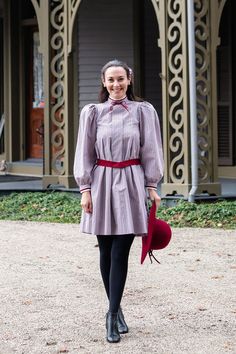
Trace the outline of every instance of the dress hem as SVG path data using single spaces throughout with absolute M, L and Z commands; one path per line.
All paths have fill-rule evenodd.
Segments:
M 138 234 L 134 233 L 130 233 L 118 234 L 100 234 L 102 233 L 96 234 L 97 233 L 88 232 L 80 230 L 81 233 L 88 235 L 97 236 L 95 235 L 106 236 L 117 236 L 128 235 L 132 234 L 136 237 L 143 237 L 147 236 L 147 233 Z

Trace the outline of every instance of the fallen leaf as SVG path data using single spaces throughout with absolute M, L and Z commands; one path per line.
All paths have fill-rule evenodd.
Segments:
M 68 353 L 69 351 L 66 347 L 62 347 L 60 348 L 59 348 L 57 352 L 60 353 Z
M 32 300 L 26 300 L 21 303 L 24 305 L 31 305 L 32 304 Z
M 52 346 L 57 344 L 57 342 L 53 340 L 50 340 L 46 342 L 47 347 L 48 346 Z
M 210 278 L 212 279 L 221 279 L 225 277 L 222 275 L 218 276 L 214 276 Z

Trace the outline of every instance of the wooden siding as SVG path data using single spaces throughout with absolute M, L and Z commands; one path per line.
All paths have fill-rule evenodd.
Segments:
M 133 68 L 133 15 L 132 0 L 123 0 L 119 1 L 103 0 L 98 1 L 94 0 L 86 0 L 81 3 L 78 14 L 78 33 L 77 37 L 78 41 L 78 86 L 79 112 L 85 104 L 98 101 L 98 94 L 100 86 L 100 71 L 103 65 L 108 61 L 116 58 L 126 62 Z
M 162 82 L 160 77 L 161 69 L 161 50 L 158 46 L 157 41 L 159 37 L 159 30 L 157 21 L 153 6 L 151 1 L 143 1 L 144 8 L 143 15 L 143 45 L 141 46 L 143 51 L 143 65 L 142 70 L 144 71 L 143 82 L 143 95 L 145 99 L 153 104 L 157 111 L 159 115 L 160 119 L 162 119 Z
M 3 0 L 0 0 L 0 17 L 3 16 Z

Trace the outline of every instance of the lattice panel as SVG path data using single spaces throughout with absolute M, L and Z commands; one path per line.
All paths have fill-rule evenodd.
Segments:
M 170 158 L 169 173 L 170 183 L 177 183 L 181 184 L 185 182 L 185 172 L 186 166 L 185 162 L 184 139 L 184 91 L 183 87 L 184 67 L 184 52 L 183 41 L 184 32 L 182 27 L 184 14 L 183 15 L 182 1 L 174 0 L 168 0 L 167 10 L 168 12 L 168 31 L 167 35 L 168 43 L 168 84 L 169 106 L 168 122 L 169 126 L 169 145 L 170 153 L 169 160 Z
M 212 159 L 212 136 L 211 127 L 212 123 L 211 118 L 212 114 L 211 107 L 211 75 L 210 58 L 211 54 L 210 41 L 210 25 L 209 2 L 204 0 L 197 0 L 195 3 L 195 37 L 196 59 L 196 71 L 197 105 L 198 133 L 198 143 L 199 153 L 198 157 L 199 163 L 199 183 L 209 181 L 212 179 L 211 173 Z
M 66 7 L 65 0 L 52 0 L 51 3 L 52 9 L 50 18 L 50 22 L 52 30 L 51 45 L 53 53 L 51 64 L 51 72 L 53 76 L 51 91 L 51 99 L 53 103 L 51 111 L 52 130 L 51 134 L 52 152 L 52 169 L 55 174 L 64 174 L 65 172 L 63 163 L 65 150 L 64 143 L 64 133 L 65 119 L 64 115 L 65 95 L 65 66 L 66 44 L 67 44 L 65 32 L 66 20 L 65 21 Z

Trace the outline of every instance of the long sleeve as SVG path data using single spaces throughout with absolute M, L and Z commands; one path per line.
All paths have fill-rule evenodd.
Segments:
M 91 104 L 85 106 L 81 111 L 79 127 L 77 143 L 75 154 L 74 165 L 74 177 L 79 187 L 81 192 L 91 188 L 92 176 L 92 171 L 94 166 L 96 162 L 96 153 L 95 149 L 96 135 L 96 115 L 97 111 L 96 106 L 97 105 Z
M 144 170 L 145 180 L 145 187 L 152 187 L 156 188 L 158 183 L 161 179 L 163 175 L 163 170 L 164 166 L 162 144 L 160 128 L 159 119 L 156 111 L 150 103 L 146 102 L 142 102 L 140 105 L 140 143 L 141 147 L 140 152 L 141 163 Z

